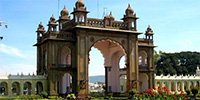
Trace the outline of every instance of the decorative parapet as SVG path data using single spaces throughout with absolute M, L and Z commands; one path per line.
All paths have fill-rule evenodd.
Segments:
M 28 74 L 30 75 L 26 75 L 20 74 L 22 75 L 17 74 L 19 75 L 0 75 L 0 79 L 6 79 L 15 80 L 13 79 L 22 80 L 46 80 L 47 78 L 47 76 L 41 75 L 33 75 L 35 74 L 32 75 Z
M 128 24 L 123 22 L 117 21 L 111 22 L 113 23 L 109 22 L 109 24 L 105 24 L 104 20 L 105 21 L 104 19 L 87 18 L 87 22 L 86 26 L 94 27 L 107 28 L 122 29 L 126 29 L 128 25 Z
M 87 19 L 87 26 L 96 27 L 104 27 L 104 25 L 105 25 L 103 20 L 102 19 L 88 18 Z

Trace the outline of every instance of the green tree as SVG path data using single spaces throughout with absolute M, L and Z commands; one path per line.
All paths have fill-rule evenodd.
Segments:
M 175 74 L 180 75 L 195 74 L 196 72 L 196 67 L 199 66 L 200 66 L 200 53 L 198 52 L 188 52 L 190 51 L 186 52 L 174 53 L 165 53 L 160 51 L 158 54 L 155 50 L 154 55 L 154 62 L 156 69 L 156 74 L 160 75 L 161 74 L 168 75 L 166 74 L 171 74 L 171 75 Z

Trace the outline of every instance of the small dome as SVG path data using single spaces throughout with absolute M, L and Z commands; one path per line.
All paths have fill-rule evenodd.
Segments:
M 153 31 L 150 26 L 149 24 L 145 34 L 148 35 L 153 35 Z
M 69 14 L 69 13 L 65 6 L 64 7 L 60 13 L 61 16 L 68 16 Z
M 112 12 L 110 12 L 109 17 L 110 18 L 114 19 L 113 15 L 112 17 Z
M 40 25 L 39 23 L 38 28 L 43 28 L 44 26 L 43 27 L 42 22 L 40 22 Z
M 110 14 L 105 16 L 104 18 L 109 19 L 114 19 L 113 15 L 112 17 L 112 12 L 110 12 Z
M 50 18 L 50 22 L 55 22 L 55 20 L 56 20 L 54 16 L 52 15 Z
M 75 5 L 76 5 L 76 8 L 83 8 L 84 6 L 83 0 L 78 0 Z
M 39 26 L 38 24 L 37 32 L 45 33 L 43 32 L 45 32 L 45 29 L 43 25 L 42 26 L 42 22 L 40 22 Z
M 125 12 L 127 16 L 128 15 L 135 13 L 134 12 L 129 3 L 128 7 Z

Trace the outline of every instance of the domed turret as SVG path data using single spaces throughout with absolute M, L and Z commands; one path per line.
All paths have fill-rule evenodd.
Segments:
M 112 12 L 110 12 L 109 17 L 110 19 L 114 19 L 113 15 L 112 17 Z
M 84 8 L 84 4 L 82 0 L 78 0 L 75 5 L 77 9 Z
M 134 13 L 133 9 L 131 7 L 129 3 L 128 7 L 125 12 L 127 16 L 128 15 L 133 15 Z
M 73 21 L 77 23 L 78 24 L 80 24 L 85 25 L 87 21 L 87 13 L 89 13 L 86 9 L 85 5 L 84 4 L 83 0 L 77 0 L 77 2 L 76 2 L 74 10 L 71 14 L 73 14 Z
M 122 19 L 126 24 L 127 22 L 127 28 L 125 29 L 137 31 L 137 25 L 135 24 L 137 24 L 136 20 L 138 19 L 136 16 L 135 12 L 134 11 L 131 7 L 130 4 L 128 4 L 128 8 L 125 10 L 125 14 L 123 18 Z
M 43 25 L 42 26 L 42 22 L 40 22 L 40 25 L 39 23 L 36 33 L 37 31 L 37 35 L 38 39 L 45 34 L 45 29 Z
M 58 20 L 59 26 L 59 30 L 61 30 L 63 26 L 62 24 L 68 21 L 70 21 L 70 18 L 69 13 L 65 6 L 63 6 L 65 7 L 61 10 L 59 19 Z
M 68 16 L 69 14 L 69 13 L 65 6 L 64 7 L 63 9 L 60 13 L 60 15 L 63 16 Z
M 50 23 L 55 23 L 56 21 L 55 17 L 52 15 L 50 18 L 49 24 Z
M 150 26 L 149 24 L 145 33 L 147 35 L 153 35 L 153 31 Z
M 48 29 L 48 31 L 56 31 L 56 27 L 57 25 L 56 20 L 53 15 L 50 17 L 50 18 L 48 26 L 49 26 Z
M 151 28 L 149 24 L 148 27 L 145 33 L 146 39 L 153 40 L 153 34 L 154 34 L 152 29 Z
M 42 26 L 42 22 L 40 22 L 40 24 L 38 26 L 37 31 L 40 32 L 44 32 L 45 30 L 43 24 Z

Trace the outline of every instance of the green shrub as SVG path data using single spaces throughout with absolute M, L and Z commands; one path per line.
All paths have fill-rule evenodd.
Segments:
M 48 98 L 48 93 L 46 91 L 42 91 L 40 94 L 40 96 L 44 98 Z
M 100 92 L 90 92 L 90 96 L 95 97 L 103 97 L 104 95 L 104 93 Z
M 76 98 L 75 94 L 71 93 L 67 95 L 67 100 L 76 100 Z

